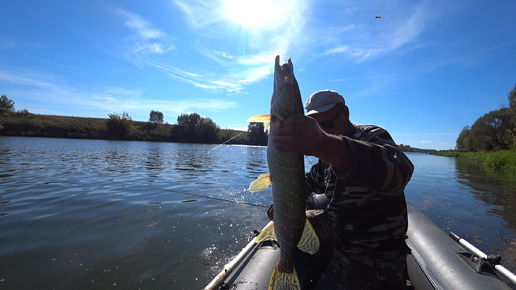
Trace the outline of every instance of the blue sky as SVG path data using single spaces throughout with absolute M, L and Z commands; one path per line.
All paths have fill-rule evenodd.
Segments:
M 486 113 L 507 104 L 507 96 L 516 83 L 516 1 L 464 1 L 414 0 L 386 1 L 268 0 L 246 1 L 227 0 L 79 1 L 37 1 L 3 0 L 0 11 L 0 93 L 14 100 L 16 109 L 28 109 L 31 113 L 107 118 L 108 114 L 127 112 L 135 121 L 147 121 L 151 110 L 162 111 L 166 123 L 175 124 L 179 114 L 194 112 L 210 118 L 222 128 L 247 129 L 247 117 L 269 112 L 274 57 L 280 54 L 282 63 L 291 57 L 304 101 L 316 90 L 331 89 L 342 93 L 350 109 L 351 121 L 358 124 L 376 124 L 388 130 L 397 143 L 419 148 L 452 149 L 461 129 Z

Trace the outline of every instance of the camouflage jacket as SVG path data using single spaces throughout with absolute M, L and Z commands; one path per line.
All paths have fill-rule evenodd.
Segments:
M 387 131 L 376 126 L 355 125 L 356 130 L 351 137 L 342 136 L 349 144 L 352 151 L 350 169 L 346 174 L 339 174 L 333 170 L 331 165 L 319 160 L 306 175 L 307 188 L 309 192 L 322 193 L 326 194 L 330 200 L 327 210 L 333 221 L 334 234 L 342 241 L 373 248 L 385 246 L 404 239 L 407 229 L 407 210 L 404 192 L 404 188 L 411 178 L 414 168 L 412 163 L 397 146 Z

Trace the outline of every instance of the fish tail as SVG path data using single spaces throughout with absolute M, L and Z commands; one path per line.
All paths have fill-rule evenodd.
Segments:
M 276 265 L 270 281 L 268 289 L 271 290 L 286 290 L 301 289 L 300 283 L 295 267 L 292 273 L 283 273 L 278 270 L 278 265 Z
M 260 234 L 256 237 L 255 242 L 258 243 L 265 241 L 271 241 L 269 240 L 276 241 L 277 241 L 277 238 L 275 232 L 275 227 L 273 222 L 272 222 L 262 230 Z
M 308 218 L 307 218 L 305 222 L 305 224 L 303 232 L 298 244 L 298 248 L 302 251 L 306 253 L 312 254 L 316 253 L 319 249 L 320 245 L 320 242 L 315 231 Z

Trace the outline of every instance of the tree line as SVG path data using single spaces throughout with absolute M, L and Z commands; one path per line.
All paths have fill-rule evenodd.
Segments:
M 63 122 L 64 117 L 55 116 L 54 120 L 50 120 L 49 116 L 37 118 L 26 109 L 16 111 L 14 102 L 5 95 L 0 95 L 0 135 L 35 136 L 104 139 L 131 140 L 148 140 L 195 143 L 223 143 L 229 140 L 233 143 L 255 145 L 267 145 L 267 136 L 262 123 L 250 123 L 247 132 L 241 137 L 236 139 L 234 130 L 221 130 L 219 126 L 208 117 L 203 117 L 196 113 L 178 115 L 176 125 L 163 124 L 164 116 L 161 112 L 152 110 L 149 115 L 149 122 L 134 122 L 127 112 L 108 114 L 108 119 L 102 124 L 92 121 L 96 118 L 83 118 L 80 122 L 76 116 L 74 121 L 67 120 Z M 460 133 L 456 141 L 456 151 L 475 152 L 495 151 L 516 148 L 516 84 L 508 96 L 508 105 L 489 112 L 479 118 L 470 126 L 465 126 Z M 56 118 L 62 118 L 58 122 Z
M 458 151 L 479 152 L 504 150 L 516 148 L 516 83 L 515 86 L 508 95 L 508 106 L 503 106 L 499 109 L 488 112 L 478 119 L 470 126 L 464 126 L 456 141 L 456 148 Z
M 212 120 L 208 117 L 204 117 L 195 112 L 188 114 L 180 114 L 177 119 L 177 124 L 170 129 L 170 134 L 174 142 L 195 143 L 223 143 L 234 137 L 227 134 L 222 134 L 219 126 Z M 121 114 L 108 114 L 109 118 L 106 122 L 107 127 L 112 135 L 120 139 L 129 136 L 134 126 L 130 116 L 125 111 Z M 267 145 L 267 136 L 264 130 L 263 124 L 259 123 L 251 123 L 248 128 L 248 140 L 245 144 L 254 145 Z M 157 124 L 163 123 L 163 113 L 156 111 L 151 111 L 149 121 L 151 127 L 157 127 Z
M 141 122 L 133 121 L 130 115 L 126 112 L 109 114 L 107 119 L 38 115 L 29 113 L 28 110 L 15 111 L 14 101 L 3 94 L 0 98 L 0 135 L 31 136 L 61 137 L 70 138 L 112 139 L 119 140 L 139 140 L 162 141 L 192 143 L 224 143 L 228 141 L 233 144 L 267 145 L 267 136 L 263 129 L 263 124 L 250 123 L 247 133 L 229 129 L 221 129 L 213 120 L 195 113 L 178 115 L 177 124 L 172 125 L 164 124 L 164 113 L 154 110 L 150 112 L 148 122 Z

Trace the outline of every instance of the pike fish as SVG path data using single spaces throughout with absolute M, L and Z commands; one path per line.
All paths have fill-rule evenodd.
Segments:
M 249 191 L 256 192 L 266 188 L 272 183 L 274 211 L 274 222 L 257 237 L 257 242 L 272 239 L 278 241 L 280 248 L 280 259 L 276 266 L 271 278 L 269 289 L 301 289 L 300 283 L 294 267 L 294 259 L 296 248 L 312 254 L 319 250 L 319 240 L 306 216 L 305 209 L 305 180 L 304 155 L 296 153 L 280 151 L 275 148 L 273 138 L 275 130 L 280 127 L 283 121 L 291 116 L 304 114 L 300 91 L 294 75 L 293 66 L 290 57 L 287 63 L 280 66 L 280 57 L 276 56 L 275 62 L 273 91 L 270 110 L 270 115 L 262 115 L 251 117 L 248 122 L 270 122 L 267 156 L 269 174 L 263 174 L 249 186 Z

